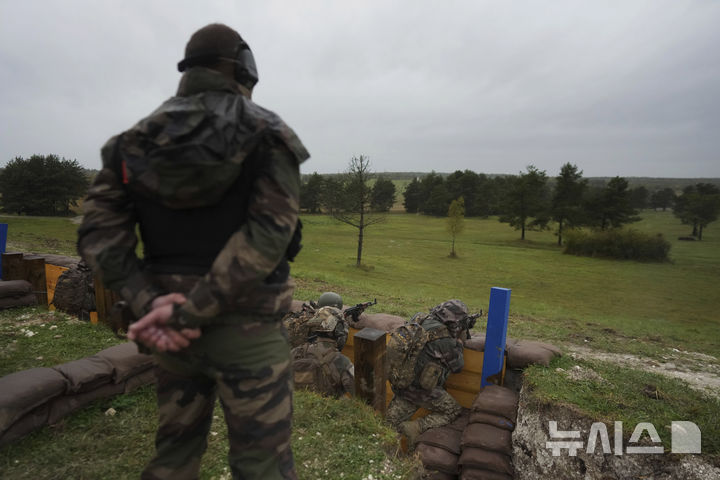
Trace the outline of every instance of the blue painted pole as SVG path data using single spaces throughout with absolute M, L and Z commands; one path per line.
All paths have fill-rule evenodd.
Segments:
M 1 254 L 6 252 L 7 237 L 8 231 L 8 224 L 4 223 L 0 223 L 0 279 L 2 279 L 2 258 Z
M 488 318 L 486 330 L 486 337 L 481 380 L 481 387 L 491 384 L 499 384 L 503 368 L 508 322 L 511 289 L 491 287 L 490 300 L 488 311 Z

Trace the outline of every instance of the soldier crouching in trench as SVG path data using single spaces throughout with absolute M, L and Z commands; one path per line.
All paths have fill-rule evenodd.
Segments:
M 418 323 L 426 331 L 427 339 L 414 364 L 404 367 L 408 370 L 404 384 L 397 380 L 393 385 L 395 376 L 403 376 L 403 372 L 391 372 L 390 379 L 394 395 L 387 409 L 386 419 L 395 429 L 407 437 L 409 446 L 413 447 L 419 435 L 428 429 L 449 424 L 461 414 L 462 406 L 445 390 L 444 385 L 450 373 L 459 373 L 464 367 L 462 334 L 466 332 L 463 323 L 469 318 L 467 306 L 461 300 L 449 300 L 431 309 L 428 315 L 420 316 L 416 315 L 413 320 Z M 421 407 L 431 411 L 427 416 L 410 421 L 413 414 Z
M 230 449 L 228 456 L 233 478 L 296 479 L 291 445 L 292 385 L 290 349 L 280 318 L 289 310 L 294 284 L 289 276 L 289 263 L 299 250 L 299 164 L 310 156 L 296 135 L 277 115 L 254 104 L 250 98 L 258 77 L 252 53 L 238 33 L 225 25 L 211 24 L 192 34 L 178 68 L 183 73 L 177 94 L 129 130 L 109 140 L 102 150 L 103 167 L 89 191 L 77 248 L 109 290 L 118 291 L 139 320 L 130 326 L 127 336 L 155 354 L 159 423 L 155 444 L 157 452 L 141 476 L 145 479 L 197 479 L 201 457 L 206 449 L 216 398 L 220 399 L 228 429 Z M 137 224 L 144 244 L 143 262 L 135 256 Z

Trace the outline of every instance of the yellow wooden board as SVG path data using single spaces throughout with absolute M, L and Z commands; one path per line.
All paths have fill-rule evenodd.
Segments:
M 45 268 L 46 284 L 47 290 L 48 306 L 50 310 L 55 310 L 55 308 L 51 303 L 53 299 L 56 286 L 58 278 L 66 271 L 68 270 L 68 268 L 45 263 Z
M 448 392 L 464 407 L 469 408 L 477 395 L 481 387 L 482 372 L 484 352 L 464 348 L 464 367 L 462 371 L 458 373 L 450 375 L 445 385 Z M 342 353 L 353 361 L 354 358 L 354 335 L 359 331 L 358 329 L 350 328 L 348 339 Z M 388 405 L 393 395 L 388 381 L 386 387 Z M 501 379 L 501 384 L 504 379 L 505 369 L 504 364 Z M 385 340 L 389 340 L 389 335 L 387 335 Z M 420 416 L 423 415 L 421 411 Z

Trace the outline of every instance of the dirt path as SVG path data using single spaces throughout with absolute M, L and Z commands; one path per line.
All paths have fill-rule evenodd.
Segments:
M 586 347 L 575 345 L 565 345 L 570 358 L 585 359 L 592 359 L 616 364 L 631 368 L 655 372 L 662 375 L 686 381 L 692 388 L 720 398 L 720 363 L 716 357 L 696 352 L 687 352 L 676 349 L 672 349 L 664 356 L 665 362 L 660 362 L 653 359 L 640 357 L 630 354 L 622 354 L 597 351 Z

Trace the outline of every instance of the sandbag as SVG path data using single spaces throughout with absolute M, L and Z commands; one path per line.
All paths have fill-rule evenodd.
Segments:
M 471 407 L 472 411 L 486 412 L 504 417 L 513 423 L 515 423 L 518 405 L 518 394 L 509 389 L 495 385 L 488 385 L 481 388 Z
M 494 426 L 495 427 L 511 431 L 515 429 L 515 424 L 509 420 L 501 416 L 481 411 L 474 411 L 470 413 L 469 423 L 480 423 Z
M 469 417 L 471 410 L 463 407 L 459 416 L 452 422 L 445 426 L 451 429 L 458 431 L 462 433 L 466 427 L 469 421 Z
M 419 443 L 416 448 L 416 452 L 418 453 L 423 464 L 428 470 L 435 470 L 446 473 L 456 475 L 458 471 L 458 456 L 444 449 L 423 443 Z
M 113 366 L 106 360 L 95 355 L 60 365 L 53 368 L 67 378 L 68 382 L 68 393 L 79 393 L 91 391 L 103 385 L 111 382 L 113 373 Z
M 514 478 L 512 476 L 505 474 L 482 469 L 470 468 L 466 468 L 464 466 L 459 477 L 460 480 L 511 480 Z
M 28 282 L 24 280 L 11 280 L 7 281 L 0 281 L 0 298 L 8 298 L 6 297 L 18 298 L 33 292 L 32 285 Z
M 561 352 L 558 348 L 550 344 L 535 341 L 519 340 L 507 349 L 508 356 L 507 360 L 509 368 L 524 368 L 533 364 L 548 366 L 551 360 L 556 356 L 560 356 Z
M 137 346 L 134 342 L 127 342 L 103 350 L 97 353 L 96 356 L 102 358 L 110 363 L 113 368 L 113 383 L 121 383 L 127 380 L 127 379 L 152 368 L 154 361 L 152 355 L 148 355 L 139 353 Z
M 0 310 L 19 307 L 32 306 L 37 304 L 37 299 L 36 295 L 32 293 L 28 293 L 20 297 L 10 297 L 0 298 Z
M 123 393 L 128 393 L 132 392 L 138 388 L 142 387 L 146 385 L 152 384 L 156 382 L 156 379 L 153 368 L 147 370 L 128 378 L 127 379 L 124 384 L 124 389 Z
M 471 339 L 464 341 L 464 347 L 470 349 L 478 351 L 485 351 L 486 332 L 476 332 L 472 334 Z M 507 337 L 506 340 L 506 351 L 510 349 L 512 346 L 518 342 L 518 340 Z
M 511 432 L 507 430 L 501 429 L 490 425 L 478 423 L 470 423 L 462 434 L 461 441 L 462 448 L 475 447 L 492 451 L 501 452 L 511 456 L 512 451 Z
M 49 403 L 44 403 L 25 413 L 14 422 L 6 428 L 0 428 L 0 447 L 13 442 L 22 438 L 33 431 L 43 427 L 47 424 L 49 413 Z
M 355 328 L 360 329 L 368 327 L 388 332 L 405 323 L 405 318 L 394 315 L 382 313 L 370 313 L 364 312 L 359 316 L 359 321 L 352 325 Z
M 468 447 L 463 449 L 462 453 L 458 461 L 461 471 L 465 471 L 471 469 L 482 469 L 505 474 L 510 476 L 514 475 L 510 457 L 502 453 L 484 450 L 479 448 Z
M 48 421 L 49 424 L 55 424 L 65 416 L 83 407 L 96 400 L 113 396 L 124 393 L 124 385 L 118 384 L 107 383 L 91 390 L 79 393 L 64 395 L 51 400 Z
M 291 303 L 290 310 L 288 311 L 293 312 L 298 312 L 302 310 L 302 307 L 305 302 L 298 300 L 293 299 Z
M 434 471 L 430 471 L 426 470 L 422 477 L 423 480 L 457 480 L 457 475 L 445 473 L 445 472 Z
M 446 426 L 443 427 L 433 428 L 426 431 L 418 437 L 418 442 L 445 449 L 446 450 L 459 456 L 461 450 L 460 449 L 462 433 Z
M 65 394 L 69 381 L 59 372 L 51 368 L 41 367 L 10 374 L 0 378 L 0 434 L 4 433 L 14 423 L 22 416 L 53 398 Z

